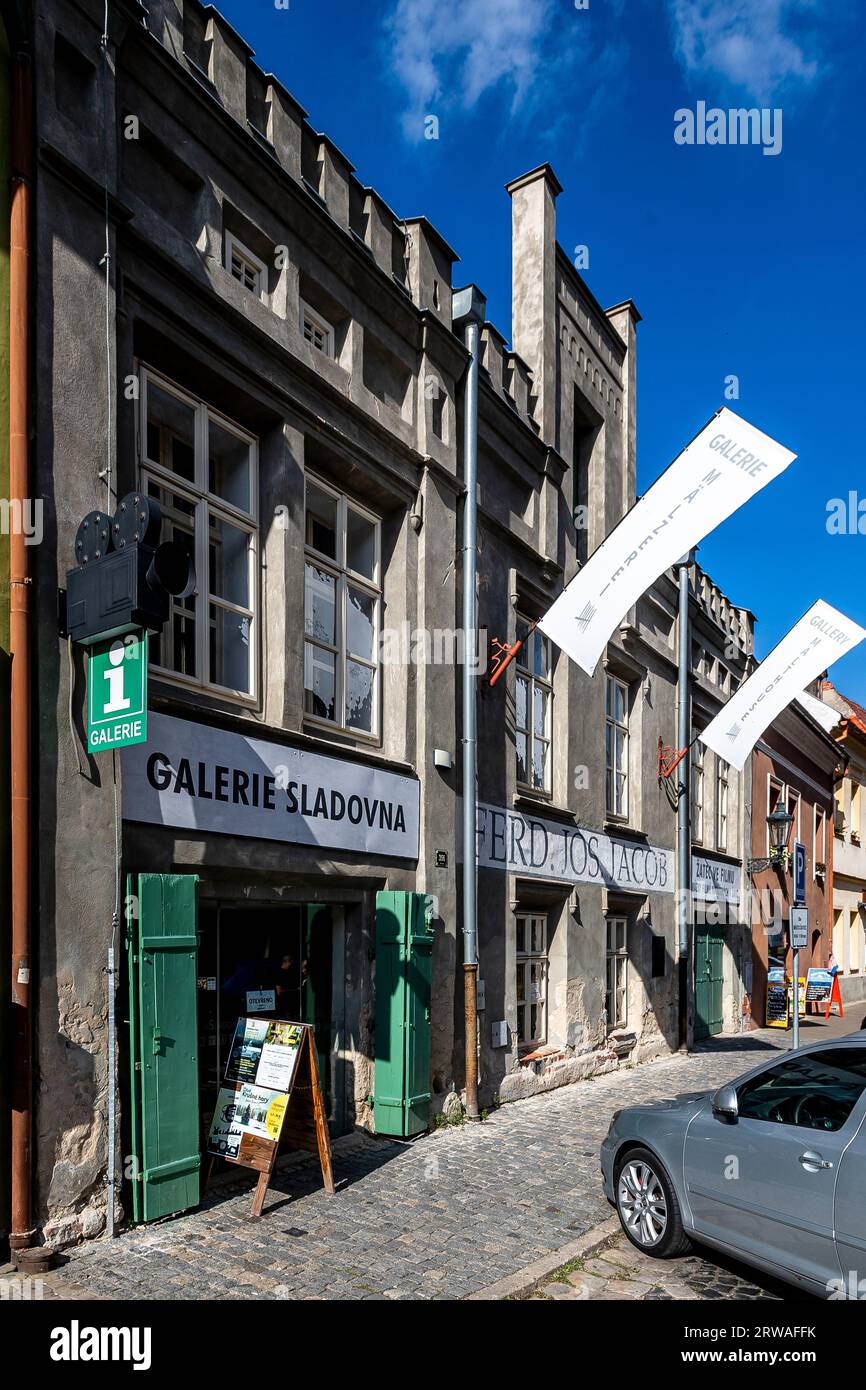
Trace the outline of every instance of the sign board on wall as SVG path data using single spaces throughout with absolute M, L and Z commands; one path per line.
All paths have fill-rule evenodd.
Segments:
M 333 848 L 386 857 L 418 858 L 420 786 L 416 779 L 362 763 L 343 760 L 234 733 L 192 721 L 151 714 L 148 742 L 123 754 L 123 818 L 160 825 Z
M 725 902 L 731 904 L 738 904 L 740 900 L 740 885 L 741 869 L 740 865 L 692 854 L 692 893 L 697 900 L 707 902 Z
M 674 851 L 609 836 L 601 832 L 479 803 L 476 821 L 478 862 L 480 868 L 495 868 L 520 875 L 560 880 L 571 883 L 597 884 L 626 891 L 671 893 L 675 892 Z
M 147 738 L 147 685 L 148 641 L 146 633 L 131 634 L 123 638 L 118 637 L 93 645 L 87 652 L 87 746 L 90 753 L 144 742 Z

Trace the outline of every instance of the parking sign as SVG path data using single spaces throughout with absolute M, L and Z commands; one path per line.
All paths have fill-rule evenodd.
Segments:
M 88 710 L 87 735 L 88 751 L 93 752 L 145 742 L 147 738 L 147 672 L 148 652 L 147 633 L 133 633 L 94 645 L 88 653 Z

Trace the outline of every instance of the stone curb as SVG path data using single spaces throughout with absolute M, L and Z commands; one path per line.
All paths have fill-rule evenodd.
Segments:
M 463 1301 L 494 1301 L 529 1293 L 558 1268 L 576 1259 L 581 1259 L 593 1254 L 611 1238 L 622 1230 L 618 1217 L 612 1216 L 607 1220 L 591 1228 L 576 1240 L 551 1252 L 515 1273 L 468 1295 Z

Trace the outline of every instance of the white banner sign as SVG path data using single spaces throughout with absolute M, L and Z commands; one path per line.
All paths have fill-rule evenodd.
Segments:
M 800 704 L 828 733 L 840 722 L 843 716 L 836 710 L 808 692 L 804 691 L 795 696 L 795 702 Z
M 611 635 L 630 608 L 658 576 L 790 465 L 796 456 L 729 410 L 723 407 L 616 526 L 563 591 L 538 626 L 584 670 L 591 675 Z
M 623 891 L 673 893 L 675 889 L 674 854 L 672 850 L 607 836 L 601 832 L 559 823 L 479 803 L 476 821 L 479 868 L 494 868 L 522 875 L 548 878 L 573 883 L 594 883 Z
M 761 734 L 811 680 L 858 644 L 866 635 L 866 631 L 823 600 L 819 600 L 784 637 L 699 736 L 702 742 L 740 771 Z
M 185 829 L 268 839 L 390 857 L 417 858 L 419 839 L 419 784 L 416 779 L 376 768 L 220 730 L 214 727 L 163 715 L 149 715 L 147 742 L 122 750 L 124 819 Z
M 724 902 L 738 905 L 740 898 L 740 881 L 741 869 L 739 865 L 710 859 L 703 856 L 692 855 L 692 893 L 696 900 L 707 902 Z

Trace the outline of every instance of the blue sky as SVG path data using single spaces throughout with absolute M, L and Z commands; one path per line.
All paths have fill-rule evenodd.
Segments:
M 265 0 L 223 0 L 218 7 L 252 45 L 262 66 L 276 74 L 399 216 L 426 215 L 461 256 L 454 283 L 477 282 L 488 296 L 488 315 L 507 337 L 510 325 L 510 211 L 505 182 L 548 159 L 565 189 L 558 202 L 558 237 L 563 247 L 589 246 L 587 281 L 604 306 L 632 297 L 643 315 L 638 344 L 638 486 L 644 491 L 715 409 L 725 403 L 799 454 L 788 472 L 702 544 L 699 560 L 730 597 L 757 613 L 757 656 L 762 657 L 818 596 L 866 626 L 866 535 L 827 532 L 828 501 L 854 492 L 866 503 L 863 434 L 858 422 L 866 354 L 863 144 L 864 49 L 859 34 L 860 4 L 846 0 L 598 0 L 579 10 L 571 0 L 386 0 L 375 5 L 335 0 L 290 0 L 287 10 Z M 758 146 L 676 145 L 673 112 L 702 100 L 710 107 L 765 106 L 782 110 L 782 150 L 771 157 Z M 830 673 L 844 690 L 866 703 L 866 641 Z M 424 139 L 424 116 L 439 118 L 439 140 Z M 725 378 L 739 378 L 739 400 L 724 400 Z

